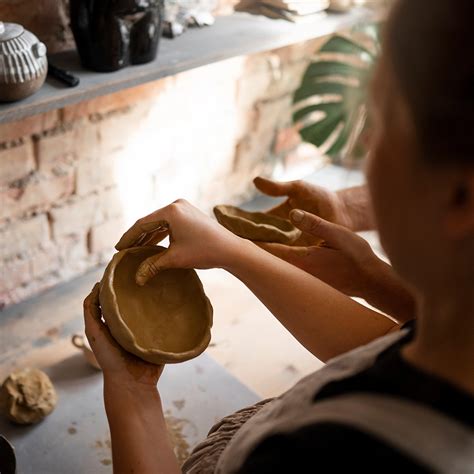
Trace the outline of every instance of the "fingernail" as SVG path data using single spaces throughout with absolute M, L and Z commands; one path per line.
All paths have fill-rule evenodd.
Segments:
M 303 220 L 304 216 L 304 212 L 300 210 L 292 210 L 290 214 L 291 220 L 296 223 L 300 223 Z

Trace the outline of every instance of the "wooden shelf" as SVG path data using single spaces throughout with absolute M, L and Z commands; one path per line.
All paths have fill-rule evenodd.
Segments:
M 273 20 L 263 17 L 240 13 L 225 17 L 218 18 L 213 26 L 200 29 L 191 29 L 180 37 L 173 40 L 162 38 L 157 59 L 153 62 L 144 65 L 131 67 L 112 73 L 97 73 L 85 70 L 81 67 L 76 51 L 71 51 L 54 55 L 51 61 L 56 65 L 70 71 L 79 77 L 81 82 L 77 88 L 67 88 L 49 78 L 40 91 L 25 100 L 16 103 L 0 105 L 0 123 L 14 121 L 30 116 L 129 88 L 222 60 L 234 57 L 267 51 L 328 35 L 372 18 L 374 13 L 364 8 L 357 8 L 346 14 L 334 14 L 330 13 L 309 22 L 295 24 L 281 20 Z

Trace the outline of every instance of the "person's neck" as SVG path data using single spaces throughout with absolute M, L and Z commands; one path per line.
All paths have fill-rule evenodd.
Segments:
M 402 352 L 404 357 L 411 363 L 422 370 L 444 379 L 474 397 L 474 293 L 472 288 L 457 289 L 455 295 L 444 296 L 439 291 L 432 295 L 425 295 L 419 302 L 418 317 L 416 335 L 413 341 L 405 346 Z

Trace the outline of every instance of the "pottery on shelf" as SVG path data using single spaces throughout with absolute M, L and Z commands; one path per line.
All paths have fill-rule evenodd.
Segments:
M 280 243 L 288 245 L 294 244 L 301 235 L 301 231 L 294 226 L 290 221 L 271 215 L 261 212 L 249 212 L 233 206 L 225 205 L 214 206 L 214 213 L 219 223 L 235 234 L 243 238 L 255 241 Z
M 47 50 L 45 45 L 33 34 L 20 25 L 15 23 L 5 23 L 0 21 L 0 102 L 8 102 L 20 100 L 34 94 L 44 83 L 47 73 L 48 65 L 46 55 Z
M 152 278 L 143 286 L 139 286 L 135 280 L 136 271 L 143 261 L 166 250 L 162 247 L 155 246 L 132 247 L 116 253 L 107 267 L 100 285 L 99 298 L 104 318 L 113 337 L 124 349 L 144 360 L 156 364 L 174 363 L 186 361 L 199 355 L 206 349 L 210 341 L 213 316 L 212 306 L 203 289 L 202 283 L 194 270 L 188 269 L 171 269 L 162 271 Z
M 100 72 L 111 72 L 130 65 L 147 63 L 155 59 L 161 34 L 163 15 L 163 0 L 70 0 L 70 8 L 71 26 L 80 58 L 82 63 L 85 68 Z

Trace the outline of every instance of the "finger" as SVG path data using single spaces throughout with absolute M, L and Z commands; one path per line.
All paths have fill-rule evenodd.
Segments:
M 301 230 L 325 241 L 327 245 L 333 248 L 342 248 L 348 241 L 348 233 L 352 232 L 341 226 L 325 220 L 313 214 L 297 209 L 290 212 L 290 220 L 295 226 Z
M 86 335 L 90 342 L 95 341 L 97 337 L 101 337 L 101 328 L 102 324 L 101 319 L 102 318 L 99 300 L 99 283 L 96 283 L 91 292 L 88 296 L 84 301 L 84 315 L 85 329 Z
M 285 182 L 278 182 L 274 181 L 264 178 L 260 177 L 256 177 L 253 181 L 255 185 L 261 192 L 270 196 L 278 197 L 279 196 L 285 196 L 289 194 L 294 189 L 295 185 L 295 181 Z
M 99 341 L 106 341 L 116 346 L 117 345 L 104 322 L 102 320 L 102 313 L 99 300 L 99 290 L 100 288 L 99 283 L 96 283 L 91 293 L 84 301 L 84 314 L 85 330 L 86 336 L 92 347 Z
M 169 229 L 165 229 L 167 230 L 159 230 L 146 235 L 146 236 L 140 244 L 142 246 L 153 246 L 159 243 L 160 242 L 169 235 Z
M 179 264 L 174 249 L 170 247 L 170 249 L 148 258 L 138 268 L 136 275 L 136 281 L 138 285 L 143 286 L 152 278 L 165 269 L 178 268 Z
M 166 209 L 165 207 L 164 209 L 145 217 L 145 218 L 138 220 L 130 229 L 125 232 L 115 247 L 118 250 L 122 250 L 131 247 L 141 245 L 143 241 L 147 239 L 147 235 L 151 233 L 160 232 L 163 234 L 163 238 L 166 237 L 168 228 L 168 223 L 166 219 L 163 218 L 159 219 L 157 213 Z

